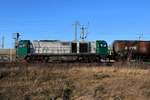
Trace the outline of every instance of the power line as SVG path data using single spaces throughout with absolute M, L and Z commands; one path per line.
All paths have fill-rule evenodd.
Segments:
M 87 26 L 83 25 L 81 26 L 80 31 L 81 29 L 80 35 L 80 39 L 84 41 L 87 37 L 88 32 L 88 28 L 89 24 Z
M 136 35 L 138 35 L 138 40 L 142 40 L 144 37 L 143 38 L 144 34 L 142 33 Z

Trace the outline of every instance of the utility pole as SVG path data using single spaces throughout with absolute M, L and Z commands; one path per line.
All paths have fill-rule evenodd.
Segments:
M 77 21 L 73 24 L 74 26 L 75 32 L 74 30 L 75 34 L 74 32 L 75 36 L 75 41 L 77 41 L 78 30 L 78 26 L 80 26 L 80 23 Z
M 20 35 L 19 33 L 14 33 L 13 40 L 14 38 L 15 43 L 14 48 L 17 48 L 18 46 L 19 39 Z
M 2 36 L 2 48 L 4 48 L 4 42 L 5 38 L 6 37 Z

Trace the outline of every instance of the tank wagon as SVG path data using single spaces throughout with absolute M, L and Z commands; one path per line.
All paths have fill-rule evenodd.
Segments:
M 24 59 L 29 62 L 36 61 L 48 62 L 59 61 L 68 61 L 89 62 L 98 61 L 98 62 L 102 59 L 106 59 L 108 55 L 108 49 L 107 42 L 103 40 L 91 41 L 80 41 L 74 42 L 76 41 L 68 41 L 50 40 L 37 40 L 33 41 L 27 40 L 20 40 L 16 49 L 16 53 L 17 59 Z
M 150 41 L 146 41 L 130 40 L 115 40 L 113 43 L 113 50 L 115 57 L 115 59 L 119 60 L 119 59 L 123 60 L 121 59 L 126 59 L 124 60 L 129 59 L 150 59 Z

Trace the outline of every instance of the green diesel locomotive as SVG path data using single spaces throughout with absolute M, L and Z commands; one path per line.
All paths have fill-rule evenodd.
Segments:
M 20 40 L 16 48 L 16 55 L 17 59 L 21 60 L 25 60 L 29 62 L 37 61 L 42 62 L 47 62 L 62 61 L 60 62 L 66 61 L 70 61 L 75 62 L 73 61 L 84 62 L 99 62 L 103 59 L 106 59 L 108 56 L 108 47 L 107 42 L 103 40 L 89 41 L 68 41 L 50 40 L 37 40 L 33 41 L 27 40 Z

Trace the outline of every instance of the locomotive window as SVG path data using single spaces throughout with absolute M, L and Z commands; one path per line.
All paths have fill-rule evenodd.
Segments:
M 105 45 L 104 43 L 104 47 L 107 47 L 106 43 Z
M 23 47 L 26 47 L 26 44 L 23 44 Z
M 22 48 L 24 46 L 20 44 L 19 47 L 20 48 Z
M 99 47 L 103 47 L 103 44 L 99 44 Z
M 33 45 L 31 43 L 29 48 L 33 48 Z
M 71 43 L 67 42 L 62 42 L 62 45 L 69 45 Z
M 26 47 L 26 44 L 19 44 L 20 49 L 21 48 Z

